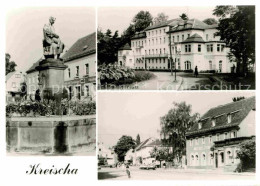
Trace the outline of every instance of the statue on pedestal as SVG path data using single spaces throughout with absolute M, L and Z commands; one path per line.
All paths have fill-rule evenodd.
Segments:
M 65 47 L 63 43 L 61 41 L 59 37 L 60 36 L 56 34 L 55 31 L 54 25 L 56 18 L 55 18 L 51 16 L 49 19 L 49 24 L 45 24 L 43 30 L 43 37 L 44 35 L 43 44 L 43 54 L 45 59 L 50 58 L 59 59 L 60 57 L 60 55 L 63 51 Z

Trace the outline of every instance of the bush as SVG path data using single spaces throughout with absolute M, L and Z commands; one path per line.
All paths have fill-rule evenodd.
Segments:
M 240 150 L 237 153 L 237 155 L 241 162 L 237 169 L 240 169 L 241 171 L 245 170 L 249 168 L 255 168 L 256 158 L 255 160 L 256 156 L 255 141 L 253 138 L 252 140 L 248 140 L 243 142 L 239 145 Z

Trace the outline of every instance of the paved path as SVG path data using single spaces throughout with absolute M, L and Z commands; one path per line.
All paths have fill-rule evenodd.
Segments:
M 164 169 L 150 170 L 142 170 L 134 168 L 130 168 L 131 174 L 131 179 L 136 180 L 166 180 L 164 179 L 173 180 L 254 180 L 255 178 L 255 174 L 251 173 L 252 174 L 234 173 L 229 173 L 214 171 L 208 171 L 198 170 L 194 171 L 184 170 Z M 102 169 L 98 171 L 98 179 L 101 180 L 105 179 L 120 180 L 124 180 L 129 179 L 126 174 L 125 171 L 120 168 L 102 168 Z
M 136 88 L 140 90 L 178 90 L 180 86 L 182 79 L 181 77 L 177 75 L 176 78 L 176 82 L 175 79 L 174 72 L 172 77 L 171 72 L 152 72 L 156 77 L 152 79 L 146 81 L 140 82 L 135 84 Z

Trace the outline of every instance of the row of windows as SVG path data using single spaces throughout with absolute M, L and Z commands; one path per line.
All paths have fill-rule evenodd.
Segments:
M 79 77 L 80 68 L 81 67 L 77 66 L 76 65 L 75 72 L 76 70 L 75 77 Z M 89 75 L 89 64 L 85 64 L 85 75 Z M 68 77 L 71 78 L 71 68 L 68 68 Z
M 73 86 L 69 86 L 68 88 L 69 90 L 69 94 L 70 100 L 73 96 L 74 95 L 77 99 L 81 99 L 82 96 L 88 97 L 92 95 L 95 90 L 94 89 L 95 85 L 91 86 L 89 84 L 85 84 L 83 87 L 83 92 L 81 89 L 82 87 L 79 85 L 74 86 L 74 89 Z M 90 90 L 91 87 L 94 90 Z
M 165 33 L 167 31 L 165 29 L 161 29 L 159 30 L 155 30 L 149 31 L 147 32 L 149 37 L 152 36 L 159 34 Z
M 227 114 L 227 122 L 228 124 L 232 122 L 232 115 L 231 114 Z M 217 117 L 211 119 L 211 126 L 214 127 L 216 126 L 216 118 Z M 219 70 L 223 69 L 222 68 L 222 61 L 219 61 Z M 198 125 L 198 129 L 201 129 L 202 127 L 202 122 L 199 122 Z M 209 61 L 210 67 L 211 69 L 212 65 L 212 61 Z
M 226 132 L 222 134 L 223 138 L 222 140 L 221 138 L 221 134 L 216 134 L 215 139 L 216 140 L 213 140 L 213 136 L 212 135 L 208 136 L 208 143 L 210 144 L 214 142 L 215 141 L 223 140 L 232 138 L 236 138 L 237 137 L 237 133 L 236 131 L 232 131 L 230 132 Z M 206 137 L 204 136 L 200 138 L 190 139 L 189 142 L 190 142 L 190 146 L 193 146 L 195 142 L 195 145 L 199 145 L 199 140 L 201 140 L 201 144 L 205 144 L 206 142 Z
M 153 54 L 166 54 L 166 49 L 165 48 L 161 49 L 162 48 L 158 49 L 152 49 L 150 50 L 149 48 L 148 53 L 149 55 Z M 147 55 L 147 50 L 145 50 L 145 54 Z M 164 53 L 162 53 L 162 52 L 163 52 Z

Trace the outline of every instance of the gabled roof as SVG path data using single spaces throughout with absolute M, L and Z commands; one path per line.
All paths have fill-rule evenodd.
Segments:
M 147 139 L 139 144 L 135 149 L 136 151 L 139 150 L 144 147 L 144 145 L 148 143 L 150 139 L 151 141 L 151 138 L 150 138 Z
M 143 31 L 141 32 L 136 32 L 135 35 L 130 39 L 136 39 L 145 38 L 146 37 L 146 33 Z
M 38 71 L 34 68 L 39 65 L 39 64 L 42 59 L 41 57 L 39 60 L 34 63 L 33 64 L 26 72 L 28 74 L 36 71 Z
M 194 124 L 190 130 L 185 134 L 189 136 L 197 134 L 201 134 L 209 132 L 213 132 L 217 130 L 233 127 L 237 126 L 244 120 L 251 110 L 255 109 L 255 96 L 249 98 L 234 102 L 233 102 L 213 108 L 209 110 L 201 117 L 200 121 L 202 125 L 202 129 L 198 129 L 198 123 Z M 227 122 L 227 114 L 231 114 L 232 118 L 230 123 Z M 214 120 L 215 118 L 216 124 L 214 128 L 211 123 L 213 118 Z
M 11 78 L 14 73 L 15 75 L 15 71 L 13 72 L 11 72 L 6 75 L 6 81 L 10 78 Z
M 158 139 L 156 139 L 156 140 L 146 144 L 145 146 L 153 146 L 151 147 L 156 146 L 161 146 L 162 144 L 160 140 Z
M 92 54 L 96 53 L 96 34 L 95 32 L 91 34 L 81 38 L 76 41 L 72 46 L 62 57 L 62 58 L 64 62 L 71 61 L 71 60 L 86 56 Z
M 205 23 L 197 19 L 191 19 L 187 20 L 181 20 L 177 23 L 173 25 L 170 26 L 172 26 L 169 32 L 176 32 L 186 30 L 193 30 L 191 29 L 202 30 L 206 29 L 210 26 Z
M 176 18 L 178 19 L 173 19 L 162 22 L 159 22 L 150 26 L 148 26 L 148 27 L 144 29 L 144 31 L 148 31 L 149 30 L 158 28 L 168 26 L 168 25 L 174 23 L 172 22 L 177 22 L 183 19 L 179 18 Z
M 126 44 L 118 49 L 119 50 L 131 50 L 131 48 L 129 44 L 127 42 Z
M 205 43 L 205 42 L 201 36 L 198 34 L 196 33 L 194 34 L 182 42 L 183 43 Z

